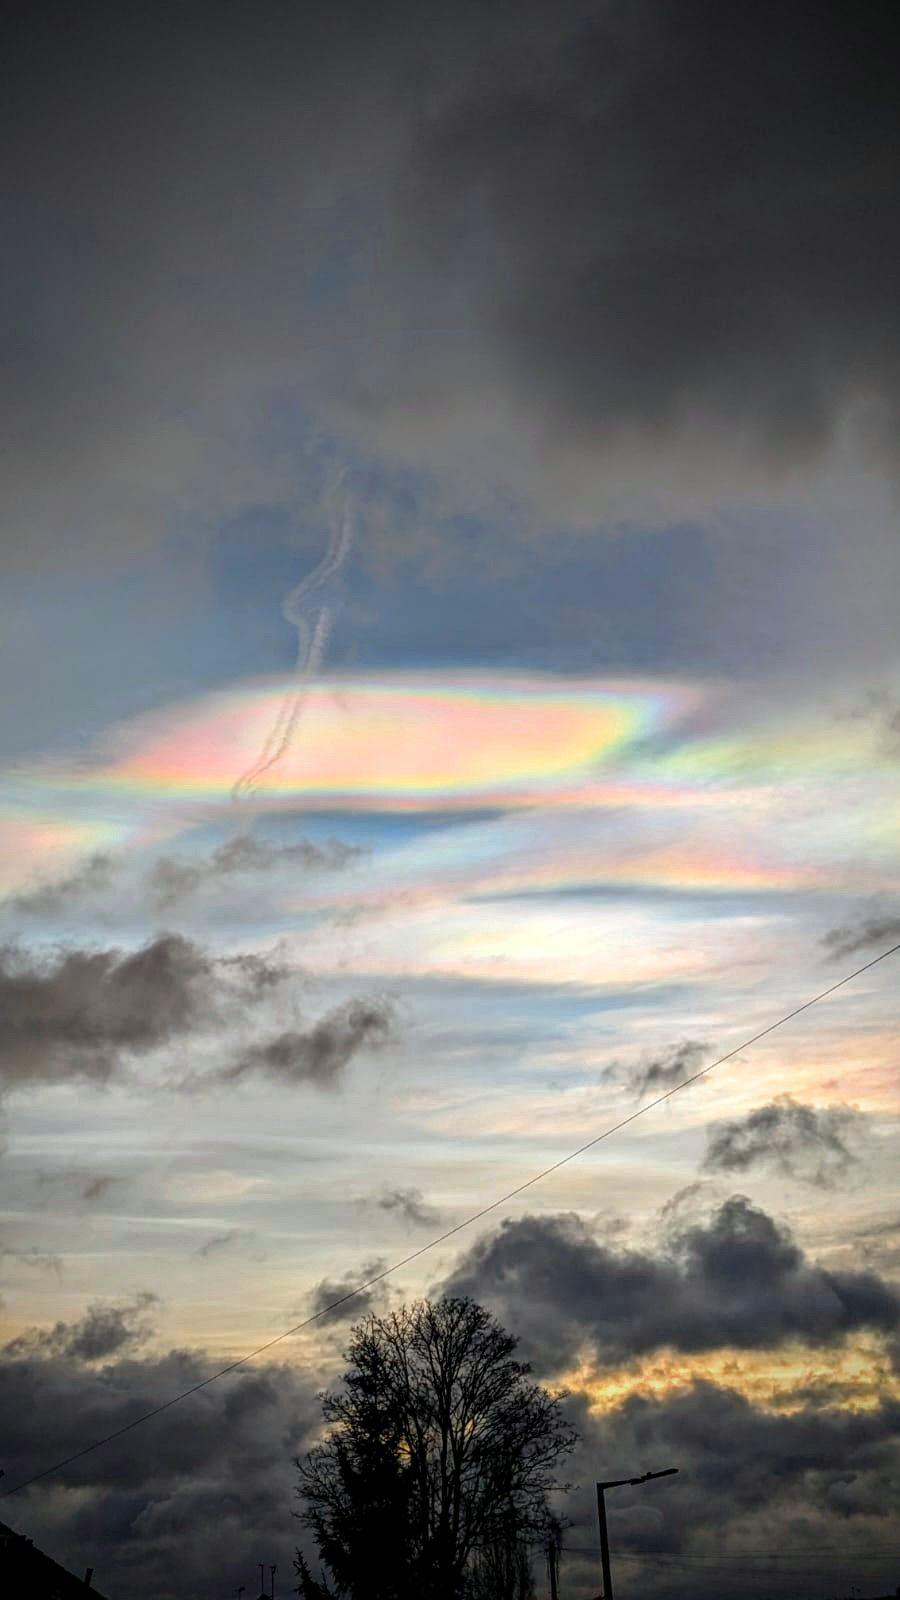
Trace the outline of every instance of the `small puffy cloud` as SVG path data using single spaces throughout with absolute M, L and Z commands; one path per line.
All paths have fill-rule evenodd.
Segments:
M 374 1198 L 374 1204 L 381 1210 L 398 1216 L 408 1225 L 414 1227 L 423 1227 L 438 1224 L 442 1215 L 436 1208 L 426 1202 L 421 1190 L 414 1187 L 405 1188 L 388 1188 Z
M 221 1082 L 238 1082 L 250 1076 L 261 1075 L 283 1084 L 297 1085 L 308 1083 L 321 1088 L 333 1087 L 353 1057 L 364 1048 L 379 1048 L 391 1038 L 395 1030 L 395 1008 L 388 999 L 353 999 L 330 1012 L 306 1029 L 288 1029 L 269 1039 L 254 1043 L 233 1063 L 220 1069 L 214 1076 Z
M 373 1258 L 361 1264 L 358 1270 L 349 1272 L 341 1277 L 323 1279 L 315 1286 L 310 1297 L 310 1314 L 325 1323 L 358 1321 L 371 1312 L 379 1310 L 385 1303 L 388 1291 L 385 1282 L 374 1283 L 357 1294 L 353 1290 L 385 1272 L 388 1264 L 384 1258 Z
M 685 1040 L 663 1053 L 652 1057 L 631 1069 L 628 1076 L 629 1085 L 636 1097 L 642 1099 L 655 1094 L 661 1094 L 683 1082 L 697 1072 L 712 1053 L 712 1047 L 699 1041 Z
M 826 1188 L 846 1177 L 860 1157 L 852 1142 L 861 1125 L 860 1114 L 847 1107 L 819 1108 L 801 1103 L 785 1095 L 741 1118 L 723 1123 L 709 1130 L 707 1151 L 702 1165 L 709 1172 L 739 1172 L 768 1167 L 786 1177 Z
M 861 917 L 854 923 L 838 926 L 830 930 L 824 937 L 822 942 L 833 959 L 840 959 L 859 953 L 878 952 L 900 942 L 900 914 L 872 912 Z
M 239 1229 L 230 1229 L 220 1233 L 210 1236 L 194 1253 L 198 1258 L 205 1259 L 231 1247 L 241 1238 Z

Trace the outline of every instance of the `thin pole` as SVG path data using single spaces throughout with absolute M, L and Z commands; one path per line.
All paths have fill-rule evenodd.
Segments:
M 603 1485 L 597 1484 L 597 1491 L 599 1530 L 600 1537 L 602 1572 L 602 1588 L 603 1600 L 613 1600 L 613 1593 L 610 1564 L 610 1557 L 605 1502 L 605 1490 Z
M 550 1600 L 558 1600 L 558 1553 L 555 1536 L 551 1531 L 548 1541 L 548 1562 L 550 1593 Z

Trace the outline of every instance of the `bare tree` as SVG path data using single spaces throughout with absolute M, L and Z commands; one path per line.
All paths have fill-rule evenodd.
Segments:
M 523 1600 L 528 1591 L 521 1576 L 522 1551 L 545 1530 L 556 1469 L 577 1437 L 562 1416 L 560 1398 L 531 1381 L 529 1366 L 515 1359 L 516 1340 L 482 1307 L 465 1298 L 424 1301 L 384 1317 L 371 1316 L 352 1332 L 342 1389 L 323 1395 L 323 1411 L 329 1430 L 324 1442 L 298 1463 L 302 1521 L 310 1528 L 331 1581 L 317 1584 L 298 1558 L 301 1592 L 311 1600 L 328 1593 L 357 1600 L 451 1600 L 484 1592 L 485 1577 L 495 1567 L 508 1575 L 497 1595 Z

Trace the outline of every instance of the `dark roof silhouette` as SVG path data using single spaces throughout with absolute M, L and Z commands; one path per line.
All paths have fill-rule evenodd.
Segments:
M 32 1541 L 0 1522 L 0 1592 L 11 1600 L 89 1600 L 103 1600 L 103 1596 L 82 1577 L 76 1577 L 37 1548 Z

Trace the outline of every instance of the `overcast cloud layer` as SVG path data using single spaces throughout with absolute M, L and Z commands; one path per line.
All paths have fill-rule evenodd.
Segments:
M 809 466 L 851 410 L 875 454 L 894 454 L 900 360 L 896 327 L 898 114 L 888 4 L 657 4 L 437 6 L 429 3 L 178 10 L 101 4 L 77 13 L 49 2 L 18 11 L 3 49 L 11 75 L 4 143 L 12 247 L 3 266 L 14 323 L 4 422 L 5 538 L 18 553 L 100 540 L 111 548 L 171 529 L 175 495 L 181 519 L 299 494 L 289 428 L 260 448 L 259 433 L 277 395 L 370 443 L 381 439 L 412 462 L 454 458 L 447 431 L 459 425 L 466 450 L 488 436 L 519 466 L 568 462 L 569 497 L 616 474 L 689 479 L 696 494 L 761 468 Z

